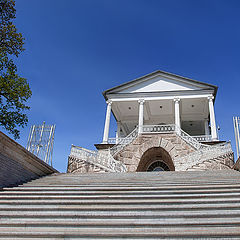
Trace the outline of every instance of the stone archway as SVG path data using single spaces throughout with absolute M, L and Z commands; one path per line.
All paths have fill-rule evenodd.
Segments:
M 164 148 L 160 147 L 153 147 L 151 148 L 150 148 L 144 152 L 140 160 L 136 171 L 138 172 L 153 171 L 175 171 L 175 167 L 171 157 L 167 151 Z

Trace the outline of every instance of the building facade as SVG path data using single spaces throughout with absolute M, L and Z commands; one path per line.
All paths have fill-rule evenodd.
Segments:
M 102 140 L 101 144 L 95 144 L 97 151 L 92 151 L 75 146 L 72 146 L 68 164 L 68 172 L 122 172 L 127 171 L 131 172 L 140 171 L 179 171 L 196 170 L 227 169 L 232 168 L 234 163 L 233 154 L 230 143 L 218 139 L 217 129 L 214 106 L 217 90 L 216 86 L 183 77 L 173 74 L 161 71 L 156 71 L 142 77 L 105 91 L 103 95 L 107 103 L 105 123 Z M 116 136 L 109 136 L 109 132 L 111 113 L 114 117 L 117 124 Z

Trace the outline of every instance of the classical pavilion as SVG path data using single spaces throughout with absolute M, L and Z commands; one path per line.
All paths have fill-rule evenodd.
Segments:
M 232 148 L 230 142 L 220 141 L 218 137 L 214 105 L 218 88 L 216 86 L 166 72 L 159 70 L 102 92 L 107 104 L 104 129 L 101 143 L 95 145 L 97 149 L 96 151 L 86 149 L 73 145 L 70 153 L 68 165 L 68 172 L 124 172 L 147 171 L 182 171 L 231 169 L 234 163 Z M 110 121 L 116 120 L 116 136 L 109 136 Z M 112 114 L 115 119 L 110 119 Z

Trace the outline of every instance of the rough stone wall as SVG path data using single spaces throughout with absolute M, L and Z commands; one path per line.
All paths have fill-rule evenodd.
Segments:
M 200 162 L 196 163 L 193 161 L 191 161 L 191 157 L 184 157 L 191 153 L 197 151 L 177 135 L 173 133 L 168 134 L 146 134 L 138 136 L 134 141 L 126 146 L 118 153 L 113 157 L 117 160 L 123 162 L 127 166 L 128 172 L 142 171 L 137 167 L 141 166 L 142 161 L 141 160 L 145 152 L 153 148 L 158 148 L 160 147 L 166 151 L 169 155 L 171 159 L 174 166 L 173 168 L 169 166 L 171 170 L 175 168 L 175 171 L 182 171 L 205 170 L 212 170 L 229 169 L 233 168 L 234 162 L 234 157 L 232 153 L 209 160 Z M 82 173 L 107 172 L 107 171 L 99 167 L 89 163 L 83 160 L 76 159 L 72 157 L 69 157 L 68 164 L 68 168 L 67 172 L 74 173 L 80 172 Z
M 145 151 L 154 147 L 160 147 L 167 151 L 172 159 L 173 163 L 175 167 L 175 171 L 199 170 L 208 170 L 229 169 L 233 167 L 234 161 L 233 152 L 225 156 L 221 156 L 217 158 L 211 160 L 205 161 L 200 164 L 193 165 L 193 161 L 181 158 L 192 152 L 197 151 L 183 140 L 179 136 L 175 134 L 150 134 L 148 135 L 141 135 L 130 144 L 128 145 L 115 156 L 115 160 L 116 159 L 123 162 L 127 167 L 129 172 L 135 172 Z
M 240 171 L 240 158 L 238 158 L 233 167 L 235 170 Z
M 230 153 L 223 156 L 220 156 L 220 157 L 205 161 L 204 161 L 201 163 L 191 166 L 185 170 L 195 171 L 193 170 L 228 170 L 233 168 L 234 162 L 234 154 L 232 153 Z
M 107 171 L 99 167 L 89 163 L 83 160 L 79 160 L 75 158 L 71 157 L 69 157 L 68 160 L 68 165 L 67 172 L 70 173 L 100 173 L 105 172 Z
M 144 153 L 149 149 L 155 147 L 160 147 L 167 151 L 172 159 L 176 172 L 180 163 L 179 164 L 178 158 L 195 151 L 193 148 L 178 136 L 175 134 L 147 134 L 145 135 L 141 135 L 135 139 L 132 143 L 128 145 L 115 156 L 115 160 L 116 159 L 123 162 L 127 167 L 129 172 L 135 172 Z

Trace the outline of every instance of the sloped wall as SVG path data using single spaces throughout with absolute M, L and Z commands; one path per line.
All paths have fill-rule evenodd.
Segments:
M 28 151 L 23 147 L 13 140 L 1 132 L 0 133 L 0 188 L 14 186 L 27 182 L 34 179 L 54 173 L 57 173 L 58 171 L 47 164 Z

